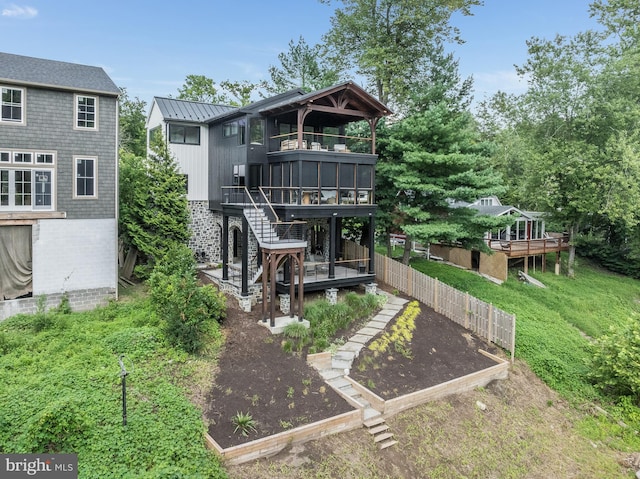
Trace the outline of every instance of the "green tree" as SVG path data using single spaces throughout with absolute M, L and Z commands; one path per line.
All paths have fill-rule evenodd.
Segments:
M 270 65 L 269 72 L 272 81 L 265 85 L 268 92 L 275 94 L 282 93 L 295 88 L 301 88 L 307 92 L 321 89 L 337 83 L 340 77 L 337 70 L 329 66 L 328 55 L 326 47 L 319 45 L 309 46 L 301 35 L 297 43 L 289 41 L 289 51 L 278 54 L 281 67 Z
M 165 250 L 155 266 L 149 280 L 152 303 L 157 315 L 163 323 L 165 333 L 171 343 L 181 347 L 189 353 L 199 353 L 209 340 L 220 335 L 217 322 L 221 322 L 226 313 L 226 300 L 224 294 L 217 291 L 210 285 L 198 286 L 195 260 L 188 246 L 175 242 Z
M 213 80 L 203 75 L 190 74 L 186 77 L 185 82 L 182 87 L 178 89 L 178 99 L 184 100 L 218 104 L 229 104 L 230 100 L 226 93 L 219 90 Z
M 450 24 L 451 16 L 455 13 L 470 15 L 470 7 L 481 4 L 481 0 L 343 0 L 331 19 L 331 29 L 324 37 L 325 42 L 329 45 L 336 65 L 354 67 L 357 74 L 365 77 L 370 87 L 375 90 L 380 101 L 394 106 L 403 102 L 414 77 L 419 76 L 434 45 L 445 41 L 461 42 L 458 29 Z M 333 0 L 319 0 L 329 5 Z
M 119 102 L 119 149 L 137 156 L 146 156 L 146 118 L 145 109 L 146 103 L 138 98 L 133 99 L 129 98 L 126 89 L 122 87 Z
M 391 181 L 391 186 L 385 184 L 385 191 L 396 195 L 394 214 L 397 226 L 407 235 L 403 262 L 408 263 L 411 241 L 417 241 L 425 245 L 438 241 L 448 243 L 460 243 L 465 247 L 485 247 L 482 240 L 484 232 L 504 225 L 505 219 L 478 215 L 474 209 L 454 207 L 453 201 L 470 202 L 484 196 L 504 193 L 500 176 L 491 169 L 489 159 L 492 145 L 478 141 L 479 136 L 472 116 L 465 112 L 451 112 L 445 103 L 440 103 L 423 112 L 414 113 L 389 128 L 389 135 L 381 145 L 381 160 L 378 165 L 377 177 L 386 182 Z
M 163 145 L 154 145 L 153 152 L 147 157 L 137 157 L 131 154 L 124 154 L 121 159 L 121 172 L 120 176 L 121 192 L 121 231 L 127 243 L 134 246 L 143 254 L 146 265 L 136 268 L 137 274 L 146 278 L 155 263 L 173 243 L 185 243 L 190 236 L 185 183 L 184 175 L 179 174 L 176 162 L 169 153 L 167 148 Z

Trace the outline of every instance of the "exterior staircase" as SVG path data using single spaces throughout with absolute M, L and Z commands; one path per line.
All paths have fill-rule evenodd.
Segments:
M 263 209 L 257 208 L 244 208 L 244 215 L 248 223 L 251 230 L 256 237 L 261 247 L 262 246 L 279 242 L 280 240 L 269 219 Z
M 364 426 L 373 437 L 375 443 L 381 451 L 382 450 L 397 444 L 398 441 L 394 439 L 394 435 L 389 431 L 389 427 L 386 423 L 383 417 L 380 415 L 364 421 Z

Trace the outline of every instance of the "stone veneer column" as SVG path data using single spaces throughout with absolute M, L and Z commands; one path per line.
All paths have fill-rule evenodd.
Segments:
M 370 283 L 365 285 L 365 293 L 368 294 L 377 294 L 377 283 Z
M 325 291 L 326 298 L 331 305 L 335 305 L 337 302 L 338 296 L 338 292 L 339 290 L 335 288 L 330 288 L 326 290 Z
M 279 295 L 280 299 L 280 309 L 283 314 L 289 314 L 290 310 L 290 295 L 288 294 L 281 294 Z

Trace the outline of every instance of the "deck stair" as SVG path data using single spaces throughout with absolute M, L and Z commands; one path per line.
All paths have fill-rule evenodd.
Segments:
M 244 211 L 244 215 L 248 223 L 251 230 L 256 237 L 260 245 L 267 244 L 271 244 L 279 242 L 280 240 L 277 233 L 263 209 L 257 208 L 246 208 Z

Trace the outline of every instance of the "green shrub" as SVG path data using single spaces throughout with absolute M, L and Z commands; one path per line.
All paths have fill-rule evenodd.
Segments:
M 218 336 L 219 330 L 216 321 L 221 321 L 225 315 L 226 297 L 209 285 L 199 287 L 196 276 L 196 264 L 191 252 L 185 245 L 177 244 L 168 250 L 164 257 L 158 262 L 149 280 L 152 304 L 157 315 L 163 321 L 165 334 L 171 343 L 179 346 L 188 352 L 193 353 L 199 352 L 211 336 Z
M 611 327 L 610 333 L 602 336 L 596 340 L 592 348 L 593 355 L 589 361 L 591 368 L 589 376 L 599 389 L 621 396 L 631 396 L 636 404 L 640 406 L 640 322 L 636 319 L 630 319 L 621 327 Z
M 310 337 L 310 332 L 308 328 L 303 324 L 299 322 L 289 323 L 284 329 L 283 332 L 283 337 L 290 339 L 292 349 L 295 345 L 295 349 L 299 352 L 308 344 Z
M 240 432 L 243 436 L 247 436 L 251 432 L 256 432 L 256 421 L 252 418 L 251 414 L 247 413 L 237 412 L 232 418 L 232 422 L 235 426 L 234 433 Z

